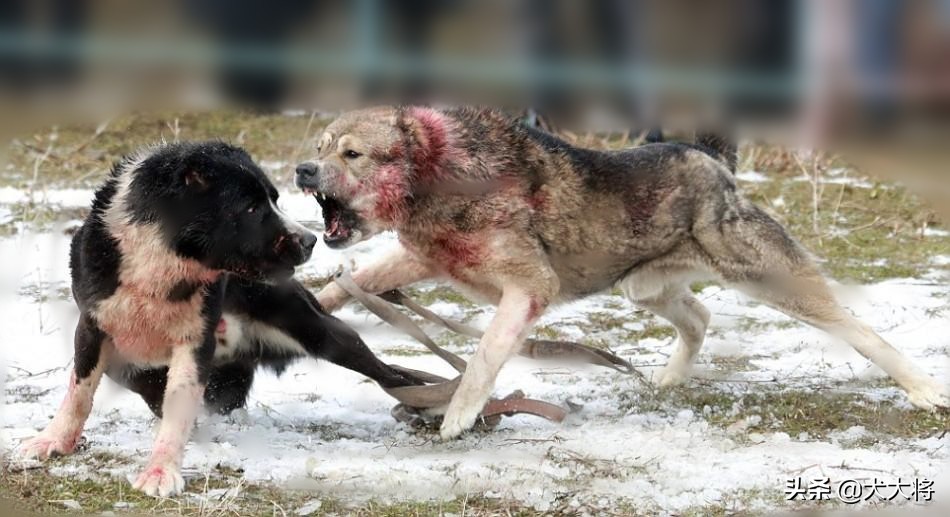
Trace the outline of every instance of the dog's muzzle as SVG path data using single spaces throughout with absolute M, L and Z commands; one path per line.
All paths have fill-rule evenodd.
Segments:
M 318 240 L 318 236 L 311 232 L 307 231 L 294 234 L 292 238 L 295 244 L 300 248 L 302 256 L 301 263 L 306 262 L 311 257 L 314 247 Z
M 302 189 L 313 188 L 317 186 L 319 181 L 318 176 L 319 169 L 316 163 L 312 162 L 304 162 L 296 166 L 295 173 L 295 183 L 297 187 Z

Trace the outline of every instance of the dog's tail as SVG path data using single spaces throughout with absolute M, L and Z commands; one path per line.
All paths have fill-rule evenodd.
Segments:
M 694 145 L 725 165 L 732 173 L 736 172 L 738 152 L 737 146 L 734 140 L 719 134 L 706 132 L 696 132 Z

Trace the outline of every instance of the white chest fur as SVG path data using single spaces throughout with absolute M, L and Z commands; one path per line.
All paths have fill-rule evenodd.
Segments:
M 91 312 L 98 324 L 112 339 L 117 352 L 127 361 L 140 364 L 167 364 L 173 347 L 199 344 L 205 335 L 207 323 L 202 314 L 206 287 L 199 287 L 187 300 L 169 301 L 169 295 L 175 286 L 184 283 L 206 285 L 215 281 L 221 273 L 204 266 L 197 261 L 180 257 L 168 247 L 157 224 L 132 224 L 123 207 L 126 184 L 121 185 L 113 205 L 105 213 L 103 219 L 110 233 L 117 241 L 121 258 L 118 274 L 119 286 L 111 296 L 97 303 Z

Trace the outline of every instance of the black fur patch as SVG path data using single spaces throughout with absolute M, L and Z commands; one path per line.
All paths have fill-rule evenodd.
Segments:
M 202 316 L 205 324 L 203 342 L 194 349 L 195 359 L 198 369 L 198 382 L 205 385 L 209 377 L 216 346 L 216 342 L 214 334 L 217 325 L 222 315 L 224 293 L 229 280 L 226 275 L 210 286 L 206 295 L 202 309 Z
M 75 379 L 77 384 L 83 379 L 88 378 L 99 362 L 104 334 L 96 325 L 92 318 L 87 315 L 83 314 L 76 328 L 74 339 L 74 365 Z
M 198 290 L 206 284 L 198 282 L 186 281 L 183 280 L 176 284 L 170 291 L 166 300 L 173 302 L 183 302 L 191 299 Z
M 295 281 L 280 285 L 273 285 L 249 282 L 239 279 L 232 279 L 224 303 L 224 310 L 261 322 L 279 329 L 297 341 L 310 355 L 324 359 L 367 376 L 384 386 L 400 386 L 414 383 L 380 361 L 365 344 L 356 332 L 335 317 L 325 313 L 313 295 L 301 284 Z M 265 341 L 256 352 L 264 364 L 273 367 L 286 364 L 295 358 L 280 349 L 270 346 Z
M 81 311 L 85 312 L 100 301 L 112 295 L 119 286 L 119 269 L 121 257 L 117 242 L 107 231 L 94 205 L 93 211 L 87 218 L 86 222 L 73 236 L 70 249 L 70 264 L 73 295 Z

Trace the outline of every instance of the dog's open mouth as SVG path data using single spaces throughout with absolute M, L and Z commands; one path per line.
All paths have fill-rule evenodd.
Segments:
M 357 231 L 358 219 L 357 213 L 333 197 L 305 187 L 304 192 L 313 196 L 321 207 L 325 226 L 323 237 L 326 244 L 332 248 L 344 245 L 352 238 Z

